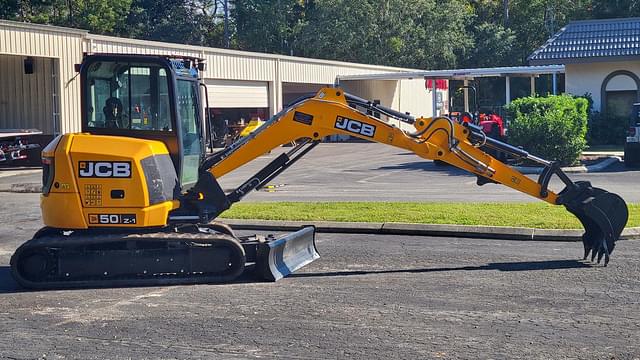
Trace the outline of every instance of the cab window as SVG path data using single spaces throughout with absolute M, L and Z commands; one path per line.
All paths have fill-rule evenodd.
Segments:
M 159 65 L 139 64 L 124 62 L 116 62 L 104 61 L 90 64 L 87 72 L 86 119 L 88 128 L 117 128 L 139 130 L 172 131 L 171 116 L 169 98 L 169 78 L 165 69 Z

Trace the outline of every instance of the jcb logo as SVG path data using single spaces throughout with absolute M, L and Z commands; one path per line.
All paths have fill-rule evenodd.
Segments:
M 112 162 L 80 161 L 79 164 L 79 177 L 102 178 L 131 178 L 131 162 Z
M 374 137 L 376 126 L 368 124 L 355 120 L 339 116 L 337 116 L 335 128 L 348 131 L 357 134 L 363 135 L 369 137 Z

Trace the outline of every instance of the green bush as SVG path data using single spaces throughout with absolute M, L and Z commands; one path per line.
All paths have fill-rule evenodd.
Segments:
M 623 145 L 625 142 L 627 129 L 629 125 L 629 121 L 628 117 L 609 115 L 597 112 L 594 112 L 589 116 L 587 138 L 588 145 Z
M 511 145 L 520 146 L 532 154 L 553 161 L 557 161 L 564 165 L 571 165 L 577 161 L 581 153 L 586 147 L 587 117 L 588 101 L 583 98 L 577 98 L 567 95 L 539 97 L 528 97 L 515 100 L 506 107 L 511 119 L 508 130 L 508 138 Z

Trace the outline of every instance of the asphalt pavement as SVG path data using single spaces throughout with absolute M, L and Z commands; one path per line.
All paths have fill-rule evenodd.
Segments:
M 250 193 L 245 201 L 398 201 L 507 202 L 540 201 L 501 185 L 488 184 L 481 187 L 477 186 L 475 176 L 450 166 L 438 166 L 411 153 L 386 145 L 371 143 L 322 143 L 302 159 L 271 182 L 276 188 Z M 574 181 L 583 180 L 591 181 L 593 185 L 621 195 L 628 202 L 640 202 L 640 169 L 627 169 L 621 164 L 615 164 L 598 173 L 578 173 L 569 175 Z M 239 185 L 282 152 L 291 149 L 280 147 L 219 179 L 223 188 L 230 190 Z M 15 177 L 1 177 L 4 171 L 0 171 L 0 188 L 15 183 L 41 183 L 41 174 L 37 172 Z M 550 188 L 559 191 L 564 187 L 555 177 Z M 529 175 L 536 180 L 538 175 Z
M 154 358 L 177 359 L 232 359 L 236 358 L 301 359 L 632 359 L 640 357 L 640 268 L 636 262 L 640 252 L 640 241 L 620 242 L 608 267 L 596 266 L 576 260 L 581 252 L 579 243 L 541 242 L 408 236 L 319 234 L 317 244 L 322 257 L 293 276 L 274 283 L 255 282 L 249 277 L 236 284 L 22 292 L 9 276 L 7 264 L 15 242 L 5 234 L 0 236 L 0 359 L 137 359 Z M 22 237 L 30 226 L 24 221 L 22 229 L 15 232 L 15 237 Z
M 422 202 L 437 201 L 466 202 L 522 202 L 539 200 L 501 185 L 489 184 L 478 187 L 475 176 L 451 166 L 439 166 L 408 152 L 386 145 L 371 143 L 326 143 L 320 145 L 272 182 L 278 188 L 251 193 L 245 199 L 249 201 L 417 201 Z M 575 181 L 584 180 L 591 181 L 593 185 L 621 195 L 628 202 L 640 202 L 640 169 L 629 170 L 621 164 L 616 164 L 599 173 L 578 173 L 568 175 Z M 220 181 L 224 188 L 230 189 L 240 184 L 286 148 L 280 148 L 221 178 Z M 555 176 L 550 187 L 557 192 L 564 187 Z M 529 175 L 536 180 L 538 175 Z

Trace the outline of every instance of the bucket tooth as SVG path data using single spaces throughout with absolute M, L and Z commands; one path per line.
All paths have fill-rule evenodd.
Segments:
M 311 226 L 307 226 L 293 233 L 287 235 L 275 240 L 262 243 L 259 247 L 256 262 L 256 273 L 260 278 L 271 281 L 276 281 L 289 275 L 320 257 L 315 244 L 315 227 Z

